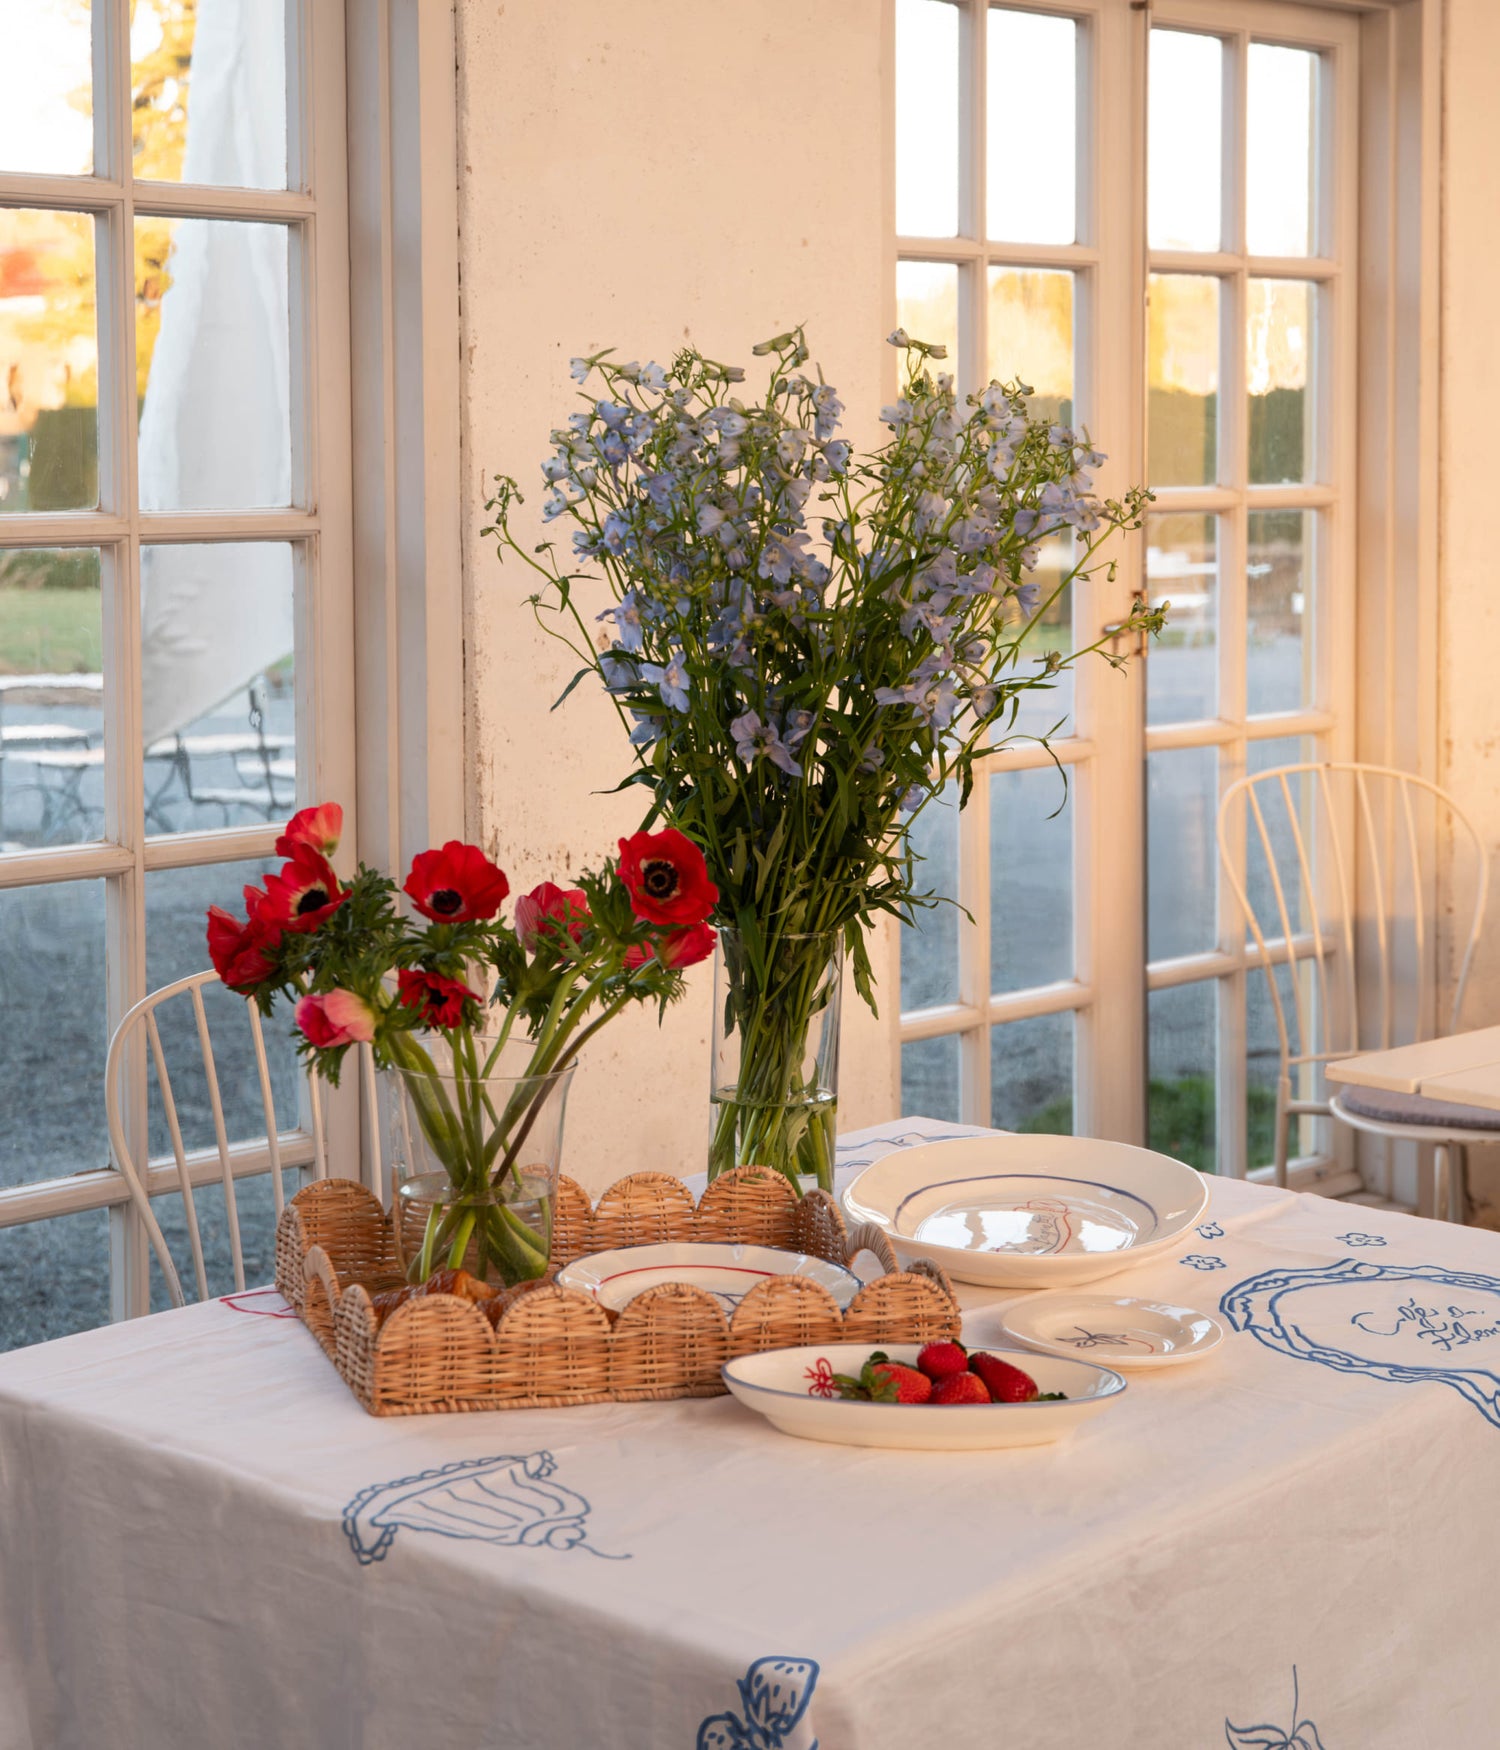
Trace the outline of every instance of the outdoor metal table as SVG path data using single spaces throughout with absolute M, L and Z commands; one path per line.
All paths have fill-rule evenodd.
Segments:
M 268 1292 L 199 1305 L 0 1356 L 0 1746 L 296 1747 L 450 1745 L 699 1750 L 912 1750 L 914 1746 L 1103 1750 L 1294 1744 L 1337 1750 L 1493 1750 L 1500 1695 L 1488 1605 L 1500 1551 L 1493 1496 L 1500 1445 L 1500 1235 L 1222 1180 L 1184 1256 L 1113 1276 L 1099 1289 L 1221 1309 L 1234 1331 L 1210 1360 L 1132 1377 L 1126 1394 L 1063 1445 L 986 1453 L 878 1452 L 785 1439 L 729 1398 L 542 1411 L 371 1419 L 359 1408 L 307 1331 Z M 843 1176 L 881 1151 L 958 1129 L 912 1119 L 844 1139 Z M 1003 1295 L 965 1289 L 972 1324 Z

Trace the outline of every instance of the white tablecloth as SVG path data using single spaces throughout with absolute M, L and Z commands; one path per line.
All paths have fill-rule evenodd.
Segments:
M 1490 1609 L 1500 1558 L 1500 1237 L 1221 1180 L 1187 1256 L 1115 1277 L 1117 1290 L 1226 1309 L 1237 1331 L 1203 1364 L 1132 1375 L 1127 1395 L 1063 1445 L 984 1454 L 885 1453 L 788 1440 L 730 1400 L 374 1420 L 358 1408 L 308 1334 L 270 1293 L 193 1307 L 0 1356 L 0 1750 L 195 1750 L 487 1746 L 619 1750 L 1198 1750 L 1221 1744 L 1330 1750 L 1493 1750 L 1500 1738 L 1500 1673 Z M 846 1139 L 845 1163 L 952 1128 L 916 1120 Z M 980 1338 L 995 1293 L 964 1291 Z

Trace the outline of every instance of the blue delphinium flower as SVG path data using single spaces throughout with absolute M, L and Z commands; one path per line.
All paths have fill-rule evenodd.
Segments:
M 688 688 L 690 679 L 682 652 L 673 651 L 666 665 L 646 663 L 641 666 L 640 674 L 643 681 L 657 686 L 662 701 L 671 708 L 680 712 L 688 711 Z
M 617 606 L 604 610 L 597 618 L 601 620 L 610 619 L 615 623 L 617 641 L 627 653 L 637 653 L 643 648 L 643 622 L 640 599 L 636 591 L 627 591 Z
M 650 714 L 632 710 L 631 714 L 636 726 L 628 737 L 630 744 L 639 748 L 649 747 L 662 737 L 663 727 L 659 719 Z
M 902 794 L 898 804 L 900 812 L 908 814 L 914 812 L 923 802 L 926 792 L 921 785 L 913 784 Z
M 763 722 L 758 713 L 750 710 L 730 723 L 730 732 L 735 740 L 737 755 L 746 766 L 752 765 L 757 758 L 764 757 L 792 776 L 803 777 L 803 769 L 774 725 Z
M 844 411 L 844 405 L 839 399 L 833 386 L 824 383 L 816 386 L 812 391 L 811 399 L 815 410 L 814 437 L 820 443 L 827 443 L 832 436 Z

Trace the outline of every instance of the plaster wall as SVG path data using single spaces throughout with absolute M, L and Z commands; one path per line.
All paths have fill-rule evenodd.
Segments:
M 1500 7 L 1491 0 L 1446 0 L 1444 62 L 1439 519 L 1440 524 L 1438 781 L 1453 792 L 1473 817 L 1500 875 L 1500 594 L 1494 539 L 1493 431 L 1500 402 L 1500 309 L 1497 305 L 1500 132 L 1493 95 L 1500 70 Z M 1500 929 L 1493 920 L 1482 941 L 1462 1024 L 1470 1027 L 1500 1023 Z M 1500 1227 L 1500 1151 L 1487 1150 L 1470 1164 L 1479 1219 Z M 1467 894 L 1461 886 L 1453 891 L 1454 915 L 1468 921 Z M 1500 920 L 1492 898 L 1490 918 Z
M 573 408 L 568 358 L 614 344 L 625 358 L 665 360 L 685 342 L 748 368 L 752 343 L 802 321 L 816 357 L 850 409 L 848 436 L 872 440 L 882 388 L 886 245 L 880 169 L 884 97 L 880 56 L 881 8 L 867 0 L 758 0 L 752 7 L 706 6 L 699 0 L 571 0 L 566 9 L 525 0 L 458 0 L 463 515 L 470 765 L 469 827 L 500 859 L 518 890 L 600 859 L 640 820 L 642 791 L 603 796 L 629 769 L 621 730 L 602 699 L 585 687 L 549 714 L 577 664 L 537 628 L 526 600 L 535 579 L 514 559 L 503 568 L 480 531 L 487 481 L 496 471 L 515 475 L 529 495 L 521 534 L 541 539 L 539 471 L 548 431 Z M 701 1171 L 706 1140 L 710 966 L 691 972 L 689 995 L 658 1028 L 653 1010 L 621 1017 L 589 1053 L 569 1115 L 568 1170 L 595 1191 L 628 1170 Z M 875 1020 L 846 992 L 840 1127 L 871 1123 L 898 1110 L 895 1029 Z M 892 1015 L 895 1007 L 895 941 L 889 931 L 873 947 Z

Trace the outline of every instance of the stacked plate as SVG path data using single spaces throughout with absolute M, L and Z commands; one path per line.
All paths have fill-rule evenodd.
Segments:
M 899 1257 L 930 1260 L 956 1279 L 988 1286 L 1030 1289 L 1076 1287 L 1141 1263 L 1172 1258 L 1184 1249 L 1209 1200 L 1208 1181 L 1191 1167 L 1158 1153 L 1112 1142 L 1062 1136 L 999 1134 L 948 1140 L 893 1152 L 861 1171 L 842 1196 L 851 1223 L 871 1222 L 885 1232 Z

